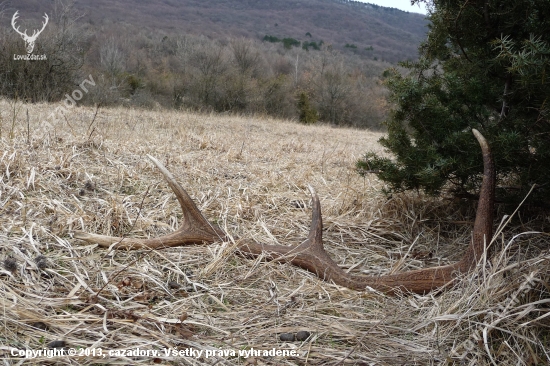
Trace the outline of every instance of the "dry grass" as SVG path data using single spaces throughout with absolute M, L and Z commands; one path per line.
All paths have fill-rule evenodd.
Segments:
M 547 235 L 527 232 L 548 224 L 548 217 L 508 224 L 494 242 L 494 259 L 455 288 L 439 294 L 391 296 L 356 292 L 321 281 L 313 275 L 295 267 L 236 256 L 229 242 L 154 251 L 108 251 L 71 238 L 74 229 L 109 235 L 156 236 L 176 229 L 180 215 L 178 204 L 162 178 L 145 157 L 147 153 L 161 159 L 193 197 L 205 216 L 236 236 L 253 238 L 266 243 L 297 244 L 306 237 L 310 218 L 307 183 L 317 188 L 324 214 L 326 248 L 341 266 L 359 273 L 384 273 L 447 263 L 458 258 L 469 241 L 473 206 L 410 194 L 387 199 L 377 192 L 382 185 L 375 177 L 361 178 L 354 171 L 354 162 L 368 149 L 380 149 L 375 142 L 381 135 L 365 131 L 301 125 L 259 117 L 208 116 L 198 114 L 117 109 L 101 110 L 93 121 L 94 109 L 79 107 L 49 129 L 40 123 L 56 108 L 52 105 L 24 105 L 15 121 L 14 137 L 9 136 L 12 118 L 12 102 L 0 101 L 2 128 L 0 159 L 0 328 L 0 354 L 6 364 L 93 364 L 108 362 L 122 364 L 323 364 L 426 365 L 430 364 L 525 365 L 550 364 L 549 297 L 550 258 Z M 163 357 L 72 357 L 24 359 L 9 356 L 11 348 L 41 350 L 53 341 L 64 341 L 67 347 L 83 348 L 160 350 L 170 348 L 205 350 L 297 349 L 298 357 Z M 280 332 L 311 331 L 309 340 L 301 342 L 281 342 Z M 29 131 L 25 112 L 29 109 Z

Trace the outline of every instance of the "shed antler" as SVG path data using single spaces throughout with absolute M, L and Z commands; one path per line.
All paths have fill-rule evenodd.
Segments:
M 255 256 L 263 254 L 267 259 L 282 262 L 288 262 L 314 273 L 320 278 L 356 290 L 364 290 L 369 287 L 382 292 L 393 293 L 399 290 L 417 293 L 424 293 L 451 283 L 460 275 L 474 268 L 484 252 L 486 243 L 490 241 L 492 233 L 495 175 L 495 169 L 489 147 L 484 137 L 475 128 L 473 132 L 481 146 L 483 154 L 484 173 L 471 243 L 460 261 L 453 264 L 383 276 L 362 276 L 346 273 L 332 260 L 323 248 L 322 235 L 322 217 L 319 199 L 313 188 L 309 187 L 312 197 L 312 221 L 307 239 L 298 246 L 267 245 L 244 239 L 237 240 L 238 249 L 244 254 Z M 160 248 L 184 245 L 194 243 L 208 243 L 227 239 L 226 234 L 219 228 L 209 223 L 200 212 L 185 190 L 176 182 L 172 174 L 156 159 L 147 155 L 163 174 L 177 198 L 183 211 L 183 220 L 180 228 L 172 234 L 150 239 L 120 238 L 79 232 L 75 232 L 75 238 L 96 243 L 107 248 L 115 243 L 117 248 L 135 249 L 140 248 Z

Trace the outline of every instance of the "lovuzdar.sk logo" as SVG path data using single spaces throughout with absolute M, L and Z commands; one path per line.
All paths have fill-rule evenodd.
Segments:
M 46 55 L 36 55 L 32 54 L 34 49 L 36 40 L 45 28 L 48 23 L 49 19 L 48 15 L 45 13 L 44 17 L 44 21 L 42 25 L 42 29 L 38 30 L 34 30 L 32 35 L 30 37 L 27 33 L 27 29 L 23 32 L 19 31 L 19 26 L 16 25 L 16 20 L 19 18 L 18 11 L 16 11 L 12 18 L 12 22 L 11 23 L 13 28 L 24 40 L 27 53 L 26 55 L 14 55 L 14 60 L 45 60 L 47 59 Z

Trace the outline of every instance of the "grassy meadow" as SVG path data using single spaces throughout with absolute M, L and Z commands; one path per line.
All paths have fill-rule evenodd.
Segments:
M 72 238 L 74 230 L 117 236 L 152 237 L 175 231 L 182 213 L 176 199 L 146 154 L 159 158 L 194 199 L 204 216 L 235 237 L 244 237 L 268 244 L 297 245 L 307 237 L 312 208 L 306 185 L 314 186 L 322 203 L 325 250 L 347 271 L 375 275 L 446 264 L 459 259 L 469 242 L 476 203 L 429 197 L 418 193 L 382 195 L 383 184 L 373 175 L 363 178 L 357 174 L 353 165 L 368 150 L 381 151 L 378 132 L 318 125 L 311 126 L 259 116 L 212 115 L 160 110 L 73 108 L 49 125 L 43 123 L 58 104 L 22 104 L 0 99 L 0 357 L 5 364 L 79 364 L 286 365 L 550 365 L 550 255 L 548 251 L 548 215 L 515 216 L 509 223 L 502 219 L 514 210 L 498 206 L 495 225 L 502 228 L 493 239 L 494 255 L 452 289 L 422 296 L 407 294 L 393 297 L 371 291 L 357 292 L 319 280 L 315 275 L 293 266 L 238 256 L 231 242 L 156 250 L 119 251 L 106 249 Z M 113 355 L 104 358 L 85 354 L 69 357 L 23 359 L 12 355 L 13 349 L 41 350 L 55 345 L 82 350 L 159 350 L 159 357 Z M 296 356 L 232 356 L 228 350 L 294 350 Z M 212 357 L 165 356 L 163 349 L 210 350 Z M 280 341 L 280 333 L 311 332 L 305 341 Z

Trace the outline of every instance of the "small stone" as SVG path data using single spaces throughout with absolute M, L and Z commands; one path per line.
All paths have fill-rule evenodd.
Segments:
M 17 269 L 17 264 L 16 260 L 12 257 L 8 257 L 4 259 L 3 265 L 6 270 L 10 272 L 15 272 Z
M 175 281 L 169 281 L 168 284 L 169 288 L 174 289 L 179 289 L 181 287 L 180 284 L 179 284 Z
M 48 326 L 43 322 L 36 322 L 29 325 L 31 326 L 31 327 L 42 330 L 48 330 Z
M 280 336 L 280 340 L 283 341 L 287 342 L 291 342 L 295 340 L 295 335 L 291 333 L 281 333 Z
M 46 257 L 42 255 L 39 255 L 34 259 L 35 263 L 39 269 L 43 270 L 47 268 L 48 268 L 48 261 Z
M 306 331 L 300 331 L 296 333 L 296 340 L 299 341 L 305 341 L 309 338 L 310 334 L 310 332 Z
M 62 340 L 55 340 L 57 341 L 53 341 L 47 344 L 47 347 L 50 348 L 54 349 L 55 348 L 62 348 L 66 346 L 66 342 Z
M 84 186 L 86 190 L 91 191 L 95 190 L 95 188 L 94 184 L 90 181 L 86 181 L 85 186 Z

